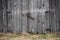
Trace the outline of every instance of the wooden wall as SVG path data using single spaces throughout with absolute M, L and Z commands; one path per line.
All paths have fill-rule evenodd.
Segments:
M 55 18 L 56 16 L 54 16 L 54 14 L 52 14 L 47 11 L 51 11 L 49 9 L 50 6 L 52 6 L 53 3 L 52 4 L 49 4 L 49 0 L 8 0 L 7 4 L 6 4 L 5 0 L 2 0 L 2 2 L 3 4 L 2 4 L 2 7 L 3 8 L 2 11 L 3 13 L 2 14 L 3 14 L 3 23 L 5 27 L 4 30 L 7 31 L 7 29 L 8 29 L 8 33 L 10 31 L 10 32 L 17 32 L 17 33 L 21 33 L 21 32 L 32 32 L 32 33 L 47 33 L 47 30 L 50 29 L 52 30 L 54 28 L 54 31 L 56 27 L 55 26 L 56 26 L 56 18 Z M 7 18 L 6 18 L 6 13 L 8 14 L 8 28 L 7 28 L 7 21 L 6 20 L 7 20 Z M 6 8 L 6 5 L 7 5 L 7 8 Z M 8 10 L 6 11 L 6 10 Z M 55 25 L 53 26 L 53 25 Z M 51 3 L 51 2 L 50 2 Z M 53 5 L 54 6 L 54 5 Z M 52 7 L 51 8 L 52 8 Z M 54 20 L 55 20 L 55 21 Z M 54 22 L 53 21 L 54 21 Z M 53 23 L 52 22 L 53 22 Z

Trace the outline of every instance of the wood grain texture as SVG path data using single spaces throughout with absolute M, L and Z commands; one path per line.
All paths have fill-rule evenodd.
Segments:
M 5 28 L 3 27 L 3 30 L 7 31 L 6 29 L 7 29 L 6 25 L 7 26 L 7 22 L 8 22 L 8 31 L 12 32 L 21 33 L 21 32 L 32 32 L 32 33 L 47 33 L 47 31 L 51 30 L 51 32 L 55 32 L 58 31 L 59 28 L 59 23 L 58 23 L 60 19 L 59 19 L 59 16 L 58 16 L 60 12 L 60 11 L 59 11 L 60 9 L 58 7 L 60 6 L 56 4 L 60 4 L 56 2 L 59 2 L 57 0 L 54 1 L 54 0 L 52 1 L 52 0 L 8 0 L 7 4 L 8 6 L 7 6 L 7 12 L 6 12 L 6 3 L 5 0 L 2 0 L 2 2 L 3 4 L 2 4 L 2 10 L 1 10 L 1 6 L 0 6 L 0 13 L 1 13 L 2 19 L 0 18 L 1 19 L 1 22 L 0 23 L 3 23 L 4 26 L 5 26 Z M 8 14 L 8 21 L 6 21 L 7 19 L 6 19 L 6 15 Z M 53 9 L 54 11 L 52 11 Z M 56 10 L 58 10 L 57 12 Z M 29 14 L 28 16 L 27 14 Z M 49 30 L 46 29 L 49 29 Z M 6 14 L 6 13 L 8 13 Z M 1 13 L 2 12 L 2 13 Z M 3 16 L 2 15 L 3 15 Z

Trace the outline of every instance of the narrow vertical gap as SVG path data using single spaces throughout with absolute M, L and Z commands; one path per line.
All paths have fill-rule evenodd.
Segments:
M 49 0 L 49 29 L 51 29 L 50 22 L 50 11 L 51 3 L 50 2 L 52 1 Z
M 6 4 L 6 18 L 7 26 L 6 24 L 7 28 L 7 32 L 8 30 L 8 11 L 7 13 L 8 9 L 8 0 L 5 0 Z

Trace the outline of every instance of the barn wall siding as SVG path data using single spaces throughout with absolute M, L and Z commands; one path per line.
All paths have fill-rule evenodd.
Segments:
M 9 5 L 7 6 L 8 8 L 7 9 L 8 10 L 8 31 L 12 32 L 21 33 L 21 32 L 32 32 L 32 33 L 47 33 L 47 31 L 48 29 L 51 29 L 52 31 L 56 31 L 59 28 L 57 27 L 57 29 L 55 29 L 56 28 L 56 25 L 58 22 L 56 24 L 56 17 L 58 17 L 58 16 L 55 16 L 59 14 L 51 14 L 55 12 L 51 12 L 49 13 L 50 12 L 46 13 L 47 11 L 51 11 L 49 10 L 49 6 L 51 10 L 53 8 L 55 9 L 55 7 L 53 7 L 54 6 L 54 3 L 52 4 L 49 3 L 49 0 L 8 0 L 7 5 Z M 3 12 L 3 24 L 4 24 L 5 28 L 3 28 L 4 30 L 7 31 L 6 29 L 7 29 L 6 25 L 7 26 L 7 21 L 6 21 L 6 3 L 5 0 L 2 0 L 3 4 L 2 7 L 3 7 L 2 13 Z M 52 22 L 54 22 L 52 23 Z M 53 5 L 53 6 L 52 6 Z M 5 7 L 4 6 L 5 6 Z M 50 6 L 51 6 L 51 7 Z M 57 9 L 57 8 L 56 8 Z M 55 11 L 56 12 L 56 11 Z M 54 29 L 54 30 L 53 29 Z

